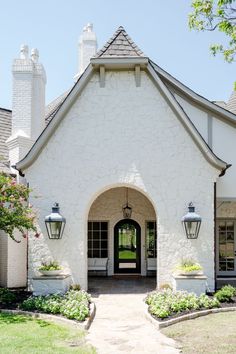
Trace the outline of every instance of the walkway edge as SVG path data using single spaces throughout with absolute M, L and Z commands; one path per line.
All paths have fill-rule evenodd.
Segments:
M 68 325 L 85 330 L 88 330 L 95 316 L 96 311 L 96 307 L 94 302 L 93 302 L 91 303 L 90 304 L 90 313 L 89 315 L 84 322 L 80 322 L 62 317 L 50 314 L 39 313 L 27 311 L 20 310 L 0 309 L 1 314 L 2 313 L 6 313 L 13 314 L 30 316 L 34 318 L 37 318 L 46 320 L 50 320 L 56 323 L 60 324 L 64 324 Z
M 149 312 L 148 310 L 148 306 L 146 306 L 145 313 L 145 317 L 159 330 L 177 323 L 188 320 L 193 319 L 211 314 L 217 313 L 226 312 L 236 311 L 236 307 L 217 308 L 199 311 L 193 312 L 185 315 L 179 316 L 179 317 L 164 321 L 159 321 L 154 318 Z

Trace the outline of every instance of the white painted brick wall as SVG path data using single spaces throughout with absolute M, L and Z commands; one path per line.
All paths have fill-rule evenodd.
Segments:
M 15 232 L 15 238 L 21 241 L 20 243 L 16 243 L 16 242 L 9 238 L 8 239 L 8 287 L 26 287 L 27 283 L 27 241 L 18 233 L 20 232 Z
M 46 76 L 42 65 L 34 62 L 32 59 L 15 59 L 12 67 L 13 79 L 12 115 L 12 134 L 7 141 L 9 152 L 9 156 L 10 164 L 13 165 L 25 156 L 34 142 L 45 127 L 45 90 Z M 0 277 L 8 287 L 22 287 L 26 286 L 27 280 L 27 245 L 26 240 L 21 237 L 16 231 L 14 237 L 21 239 L 20 245 L 7 237 L 7 245 L 0 243 L 3 249 L 7 248 L 7 264 L 4 257 L 2 262 L 4 262 L 3 272 Z M 7 267 L 5 271 L 5 264 Z
M 21 240 L 21 243 L 17 243 L 14 241 L 2 231 L 0 231 L 0 286 L 11 287 L 25 287 L 27 282 L 27 268 L 26 270 L 27 262 L 27 245 L 26 240 L 21 237 L 19 233 L 15 232 L 16 239 Z
M 6 287 L 7 285 L 7 275 L 8 253 L 8 239 L 6 235 L 3 231 L 0 230 L 0 286 L 2 286 Z
M 40 198 L 32 199 L 32 203 L 39 211 L 39 225 L 44 236 L 39 239 L 32 239 L 30 246 L 30 277 L 41 258 L 48 254 L 62 262 L 71 272 L 73 281 L 81 284 L 83 288 L 87 288 L 87 222 L 90 206 L 97 196 L 107 189 L 128 185 L 140 191 L 151 201 L 157 214 L 158 234 L 158 283 L 170 282 L 172 270 L 182 256 L 192 256 L 203 265 L 210 289 L 214 288 L 214 259 L 213 184 L 219 173 L 207 162 L 163 97 L 156 88 L 146 73 L 142 72 L 141 87 L 135 87 L 134 72 L 106 72 L 106 88 L 100 88 L 98 74 L 94 75 L 35 162 L 26 172 L 28 181 L 35 194 L 39 194 Z M 66 217 L 67 222 L 63 238 L 57 241 L 48 239 L 45 232 L 44 217 L 50 212 L 52 204 L 56 201 L 60 202 L 62 214 Z M 190 201 L 194 202 L 197 211 L 202 217 L 202 225 L 198 240 L 187 240 L 181 225 L 181 217 L 186 213 L 187 205 Z
M 45 91 L 46 75 L 42 64 L 35 63 L 30 59 L 15 59 L 12 67 L 13 81 L 12 113 L 12 135 L 16 135 L 19 131 L 23 131 L 31 140 L 36 140 L 44 128 L 45 126 Z

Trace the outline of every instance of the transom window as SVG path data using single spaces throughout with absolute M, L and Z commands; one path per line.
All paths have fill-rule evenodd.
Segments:
M 108 256 L 108 222 L 100 221 L 89 221 L 88 224 L 88 258 L 107 258 Z
M 157 240 L 156 221 L 147 221 L 146 224 L 146 236 L 147 258 L 155 258 L 157 257 L 157 253 L 156 246 Z

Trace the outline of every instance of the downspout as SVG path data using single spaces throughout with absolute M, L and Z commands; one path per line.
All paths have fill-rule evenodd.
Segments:
M 216 245 L 217 241 L 217 236 L 216 221 L 217 217 L 216 212 L 217 207 L 216 209 L 217 201 L 216 203 L 217 198 L 216 196 L 217 190 L 217 186 L 215 181 L 214 184 L 214 276 L 215 282 L 214 280 L 215 292 L 217 289 L 217 263 L 216 265 L 217 259 L 217 254 L 216 256 L 217 249 Z M 223 169 L 219 175 L 219 177 L 221 177 L 225 175 L 226 170 L 232 166 L 232 164 L 227 164 L 225 168 Z
M 29 233 L 27 230 L 27 236 L 26 243 L 27 241 L 26 248 L 26 282 L 27 292 L 29 288 L 28 278 L 29 264 Z M 29 182 L 27 182 L 27 188 L 29 188 Z M 29 200 L 27 202 L 29 207 Z
M 219 177 L 221 177 L 225 175 L 226 170 L 232 166 L 232 164 L 227 164 L 225 168 L 223 169 L 222 170 L 220 174 L 219 173 Z
M 216 253 L 216 241 L 217 243 L 216 236 L 216 182 L 214 182 L 214 289 L 216 292 L 217 286 L 217 271 L 216 258 L 217 260 Z

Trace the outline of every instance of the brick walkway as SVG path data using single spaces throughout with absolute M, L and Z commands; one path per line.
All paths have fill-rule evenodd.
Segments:
M 146 319 L 144 315 L 145 305 L 143 301 L 145 294 L 155 288 L 155 279 L 151 278 L 127 279 L 128 280 L 105 278 L 91 278 L 89 282 L 89 292 L 91 293 L 97 309 L 95 318 L 90 328 L 87 338 L 90 343 L 97 349 L 98 354 L 117 354 L 121 353 L 125 354 L 132 353 L 139 354 L 154 353 L 163 354 L 175 354 L 180 352 L 175 347 L 175 342 L 162 334 Z

